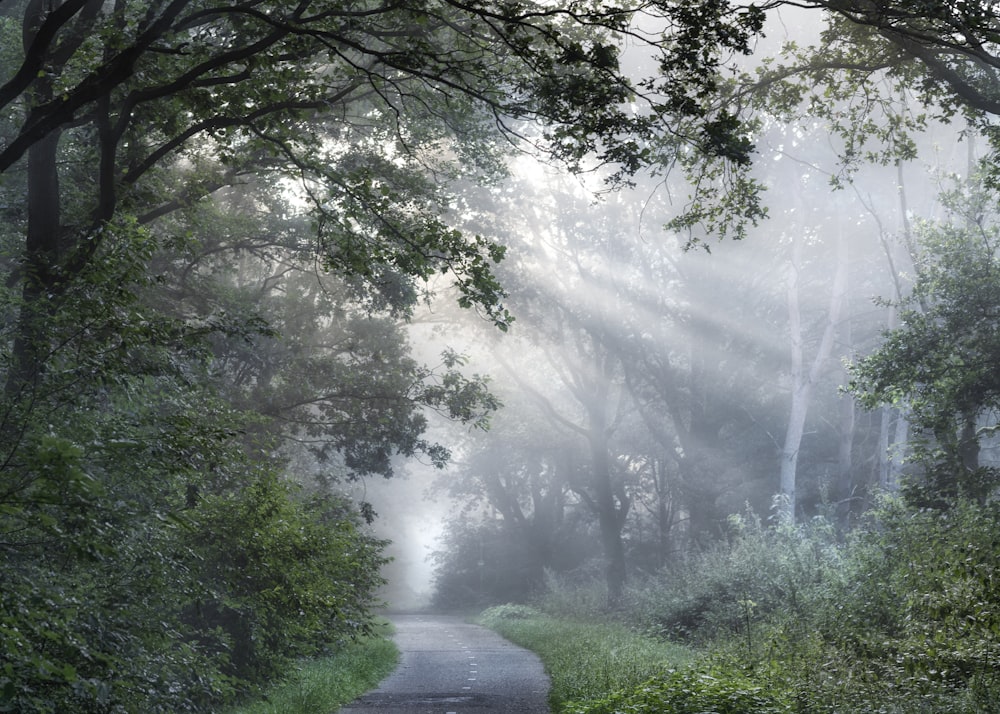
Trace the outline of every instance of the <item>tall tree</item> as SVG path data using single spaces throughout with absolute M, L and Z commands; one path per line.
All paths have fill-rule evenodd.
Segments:
M 558 5 L 376 3 L 361 10 L 322 0 L 306 0 L 293 6 L 258 0 L 223 6 L 192 0 L 148 4 L 71 0 L 55 3 L 25 0 L 9 10 L 4 23 L 9 38 L 19 10 L 23 52 L 0 86 L 0 111 L 24 117 L 3 139 L 0 173 L 25 162 L 28 186 L 23 309 L 8 393 L 28 386 L 44 352 L 44 303 L 58 295 L 73 276 L 98 255 L 111 226 L 131 215 L 142 225 L 250 172 L 281 171 L 303 182 L 319 228 L 318 239 L 329 267 L 376 280 L 386 270 L 424 279 L 443 269 L 456 275 L 464 300 L 483 304 L 500 322 L 499 290 L 487 268 L 498 249 L 450 231 L 400 192 L 393 162 L 362 162 L 344 146 L 370 140 L 372 122 L 388 125 L 396 159 L 434 164 L 437 148 L 459 135 L 457 153 L 467 161 L 489 162 L 476 141 L 489 127 L 513 138 L 519 135 L 515 120 L 535 119 L 543 125 L 547 152 L 578 167 L 589 154 L 631 173 L 647 158 L 638 140 L 660 131 L 660 114 L 705 114 L 685 98 L 700 86 L 715 84 L 719 51 L 744 50 L 760 19 L 753 9 L 728 17 L 712 6 L 692 14 L 669 3 L 642 8 L 676 30 L 686 42 L 648 36 L 632 28 L 632 7 L 564 8 Z M 664 76 L 632 82 L 619 67 L 616 37 L 625 34 L 646 46 L 658 60 Z M 87 147 L 69 177 L 63 160 L 69 139 Z M 710 120 L 702 141 L 705 149 L 726 150 L 719 128 Z M 415 127 L 408 119 L 414 112 L 434 115 L 438 125 Z M 203 169 L 165 177 L 160 170 L 168 164 Z M 687 53 L 690 44 L 706 48 L 697 58 Z M 644 112 L 633 112 L 627 102 L 642 102 Z
M 422 364 L 412 356 L 403 325 L 412 305 L 387 285 L 376 295 L 355 282 L 328 273 L 315 263 L 308 221 L 289 218 L 289 199 L 278 192 L 247 186 L 218 191 L 213 199 L 163 221 L 157 232 L 167 236 L 188 236 L 155 255 L 150 267 L 158 273 L 157 286 L 143 297 L 161 311 L 211 337 L 210 380 L 234 408 L 259 415 L 255 432 L 267 434 L 289 448 L 293 443 L 328 465 L 332 478 L 357 478 L 374 474 L 391 477 L 395 458 L 422 455 L 440 467 L 447 458 L 447 448 L 426 439 L 426 408 L 478 427 L 497 406 L 482 379 L 462 376 L 460 356 L 446 349 L 436 366 Z
M 925 222 L 917 232 L 920 249 L 913 295 L 905 301 L 899 327 L 887 332 L 884 344 L 855 365 L 851 387 L 868 407 L 905 401 L 909 407 L 911 424 L 924 431 L 924 443 L 917 454 L 927 471 L 923 483 L 911 484 L 918 498 L 932 500 L 961 493 L 982 498 L 996 480 L 993 471 L 980 469 L 979 454 L 983 430 L 993 429 L 990 421 L 982 422 L 996 406 L 1000 387 L 996 379 L 997 340 L 996 307 L 1000 302 L 998 293 L 996 208 L 998 204 L 995 192 L 974 182 L 950 192 L 945 199 L 951 211 L 950 221 L 940 224 Z
M 576 472 L 586 461 L 575 435 L 568 434 L 539 413 L 530 395 L 513 388 L 502 391 L 503 408 L 491 422 L 490 431 L 474 433 L 459 450 L 465 454 L 437 480 L 436 490 L 459 502 L 469 533 L 452 532 L 438 555 L 436 600 L 447 603 L 472 597 L 476 603 L 528 598 L 543 585 L 545 569 L 559 574 L 580 566 L 583 559 L 592 557 L 590 527 L 593 518 L 570 489 L 570 482 L 581 477 Z M 475 540 L 488 539 L 491 545 L 477 555 Z M 476 568 L 485 568 L 489 577 L 481 578 Z
M 802 321 L 800 272 L 802 268 L 802 249 L 800 236 L 793 238 L 792 254 L 788 287 L 788 305 L 791 353 L 791 398 L 789 414 L 780 460 L 780 492 L 783 498 L 781 516 L 791 521 L 795 520 L 797 472 L 797 465 L 813 388 L 832 353 L 847 291 L 848 264 L 847 241 L 841 229 L 836 237 L 835 275 L 831 290 L 830 301 L 821 337 L 810 362 L 807 364 L 804 344 L 805 336 Z

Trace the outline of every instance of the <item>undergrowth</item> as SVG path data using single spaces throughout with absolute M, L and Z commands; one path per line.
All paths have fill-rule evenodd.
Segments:
M 870 526 L 843 538 L 821 520 L 805 526 L 769 528 L 752 519 L 733 519 L 730 542 L 634 585 L 621 608 L 608 611 L 591 585 L 579 591 L 550 579 L 548 591 L 530 606 L 506 606 L 485 612 L 482 621 L 508 638 L 538 653 L 552 678 L 554 711 L 571 714 L 682 714 L 709 712 L 716 714 L 1000 714 L 1000 505 L 957 502 L 944 509 L 916 509 L 890 498 L 871 516 Z
M 667 670 L 691 661 L 693 654 L 687 647 L 638 634 L 621 624 L 601 622 L 585 622 L 544 616 L 541 612 L 522 606 L 505 605 L 488 610 L 480 616 L 480 622 L 515 643 L 537 653 L 543 662 L 551 680 L 550 702 L 558 712 L 567 701 L 598 698 L 615 689 L 636 686 Z
M 259 700 L 228 710 L 227 714 L 312 714 L 332 712 L 373 688 L 394 669 L 398 661 L 398 651 L 395 645 L 385 637 L 391 630 L 386 623 L 377 634 L 343 646 L 330 656 L 304 661 L 281 683 L 272 688 Z

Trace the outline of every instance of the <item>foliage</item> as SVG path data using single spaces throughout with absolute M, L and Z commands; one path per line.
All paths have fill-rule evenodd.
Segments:
M 824 28 L 816 45 L 801 45 L 795 32 L 774 57 L 767 57 L 728 86 L 743 126 L 767 125 L 775 118 L 805 126 L 820 121 L 835 141 L 841 164 L 830 180 L 834 186 L 845 187 L 862 163 L 892 164 L 917 157 L 920 133 L 936 122 L 955 122 L 982 132 L 996 152 L 998 135 L 991 125 L 1000 109 L 995 97 L 999 81 L 996 46 L 992 43 L 1000 18 L 994 5 L 977 0 L 959 3 L 880 0 L 864 3 L 845 3 L 834 0 L 819 0 L 809 4 L 810 15 L 797 14 L 798 3 L 781 1 L 769 4 L 770 11 L 792 8 L 792 14 L 781 16 L 780 22 L 799 22 L 809 35 L 819 19 L 812 14 L 823 13 Z M 991 160 L 985 170 L 995 176 L 996 162 Z
M 567 704 L 561 711 L 567 714 L 696 714 L 778 714 L 795 710 L 766 691 L 765 687 L 731 672 L 705 672 L 694 669 L 668 673 L 634 688 L 630 688 L 597 700 Z
M 751 514 L 730 517 L 729 541 L 718 543 L 680 563 L 666 568 L 646 584 L 636 587 L 631 596 L 633 606 L 645 623 L 662 636 L 676 640 L 700 642 L 737 635 L 750 651 L 760 646 L 753 628 L 762 620 L 779 617 L 792 621 L 805 617 L 819 595 L 843 567 L 835 530 L 820 517 L 808 524 L 797 526 L 784 524 L 772 529 Z
M 201 643 L 210 647 L 223 641 L 230 656 L 226 673 L 250 682 L 263 682 L 274 678 L 296 658 L 313 654 L 326 642 L 354 638 L 369 631 L 368 611 L 374 603 L 375 590 L 384 581 L 377 575 L 384 560 L 380 554 L 385 543 L 363 534 L 349 504 L 325 497 L 302 499 L 294 493 L 292 485 L 265 471 L 237 492 L 206 496 L 198 505 L 196 528 L 185 532 L 180 543 L 200 564 L 199 588 L 182 610 L 182 619 L 204 638 Z
M 908 508 L 898 500 L 887 500 L 876 515 L 878 528 L 869 529 L 853 544 L 844 579 L 830 593 L 830 608 L 822 628 L 825 636 L 853 659 L 863 660 L 876 676 L 889 679 L 915 693 L 925 690 L 967 691 L 968 696 L 994 702 L 998 694 L 995 663 L 1000 655 L 1000 622 L 996 610 L 996 574 L 1000 565 L 1000 509 L 996 503 L 983 506 L 962 499 L 946 511 Z
M 162 283 L 146 273 L 158 244 L 148 232 L 124 224 L 108 234 L 96 260 L 80 273 L 77 284 L 52 298 L 48 327 L 53 346 L 27 400 L 18 391 L 4 393 L 0 441 L 4 457 L 0 475 L 0 553 L 4 575 L 0 614 L 3 666 L 0 670 L 0 710 L 24 712 L 169 712 L 211 709 L 258 685 L 297 655 L 314 651 L 323 642 L 363 632 L 378 581 L 382 543 L 366 533 L 351 505 L 319 495 L 304 497 L 275 474 L 282 464 L 260 452 L 259 417 L 236 409 L 212 379 L 212 341 L 259 339 L 267 329 L 254 319 L 200 321 L 158 310 L 151 292 Z M 4 375 L 10 374 L 11 325 L 6 325 Z M 245 557 L 246 570 L 234 572 L 230 558 L 237 552 Z M 232 645 L 252 631 L 253 646 L 237 650 Z M 6 311 L 18 304 L 7 294 Z
M 551 679 L 550 699 L 556 711 L 560 711 L 567 701 L 598 698 L 615 689 L 638 685 L 669 667 L 684 663 L 690 659 L 692 653 L 684 647 L 637 634 L 623 625 L 556 618 L 504 605 L 486 610 L 480 617 L 480 621 L 506 638 L 537 653 L 541 659 Z
M 542 612 L 534 607 L 528 605 L 512 603 L 507 603 L 491 607 L 481 613 L 478 618 L 481 622 L 487 626 L 495 628 L 500 621 L 512 620 L 529 619 L 542 617 Z
M 526 136 L 523 121 L 537 122 L 543 152 L 575 169 L 589 168 L 590 159 L 612 166 L 618 181 L 653 161 L 647 142 L 666 134 L 741 168 L 749 148 L 737 120 L 705 101 L 718 83 L 727 53 L 746 53 L 761 27 L 763 13 L 757 8 L 733 8 L 727 3 L 641 5 L 643 12 L 668 30 L 661 36 L 634 31 L 631 18 L 638 7 L 404 2 L 370 8 L 361 22 L 353 11 L 329 0 L 311 0 L 291 8 L 273 1 L 221 8 L 187 0 L 153 8 L 129 1 L 113 6 L 78 0 L 51 12 L 28 2 L 23 8 L 23 57 L 5 58 L 0 113 L 13 124 L 0 151 L 0 172 L 7 173 L 31 152 L 47 158 L 33 166 L 30 178 L 38 188 L 72 172 L 82 179 L 63 216 L 56 195 L 44 197 L 49 214 L 37 213 L 32 221 L 61 222 L 66 251 L 56 251 L 55 239 L 29 229 L 43 284 L 57 266 L 69 277 L 95 255 L 105 224 L 122 212 L 150 222 L 249 175 L 281 174 L 300 184 L 311 211 L 323 265 L 375 287 L 396 276 L 409 286 L 443 272 L 454 276 L 462 304 L 479 306 L 502 327 L 507 321 L 502 290 L 490 272 L 504 250 L 481 236 L 465 236 L 441 217 L 450 201 L 440 189 L 455 174 L 493 172 L 499 165 L 496 138 L 518 140 Z M 620 64 L 617 44 L 627 37 L 645 50 L 658 65 L 652 75 L 635 79 Z M 59 168 L 56 154 L 66 140 L 76 141 L 70 170 Z M 676 132 L 670 120 L 689 122 L 690 132 Z
M 628 672 L 605 669 L 588 654 L 584 657 L 600 676 L 601 686 L 580 690 L 570 711 L 589 712 L 640 711 L 740 711 L 861 712 L 946 712 L 978 714 L 995 712 L 998 695 L 995 663 L 1000 659 L 1000 627 L 996 613 L 996 574 L 1000 568 L 1000 506 L 959 499 L 948 509 L 915 509 L 899 498 L 886 498 L 864 527 L 840 542 L 826 528 L 793 532 L 784 525 L 776 532 L 750 525 L 727 548 L 691 558 L 685 569 L 632 590 L 629 607 L 617 614 L 630 627 L 618 631 L 628 642 L 649 641 L 638 632 L 678 633 L 699 643 L 700 658 L 688 669 L 666 658 L 671 673 L 650 672 L 651 680 L 632 680 Z M 582 653 L 600 647 L 604 653 L 629 650 L 633 645 L 609 638 L 581 644 L 572 633 L 580 624 L 566 620 L 549 621 L 550 613 L 525 620 L 496 611 L 484 613 L 484 622 L 540 653 L 554 677 L 567 677 L 562 694 L 577 686 L 568 672 Z M 686 606 L 694 583 L 705 583 L 705 592 L 717 594 L 721 603 L 703 603 L 696 618 Z M 736 565 L 741 558 L 748 558 L 745 571 Z
M 256 685 L 295 656 L 313 652 L 325 641 L 362 632 L 378 579 L 382 543 L 363 534 L 346 504 L 320 499 L 301 501 L 265 468 L 248 489 L 235 491 L 211 479 L 195 480 L 197 471 L 154 470 L 150 452 L 169 444 L 163 437 L 148 450 L 141 444 L 108 444 L 115 462 L 93 441 L 87 453 L 66 438 L 49 437 L 36 447 L 25 443 L 21 452 L 31 456 L 20 473 L 35 473 L 38 486 L 48 483 L 44 470 L 53 470 L 64 485 L 59 497 L 45 496 L 47 504 L 32 526 L 11 530 L 17 519 L 25 523 L 25 507 L 11 498 L 4 504 L 5 562 L 2 619 L 4 666 L 0 674 L 0 706 L 12 711 L 178 711 L 208 706 Z M 222 453 L 210 443 L 206 452 L 192 448 L 199 434 L 192 430 L 175 446 L 184 447 L 191 462 L 220 459 Z M 73 495 L 64 489 L 68 470 L 77 469 L 87 489 Z M 135 481 L 125 463 L 158 477 L 155 490 Z
M 449 458 L 448 448 L 423 437 L 428 424 L 427 410 L 482 428 L 499 405 L 482 376 L 464 374 L 465 357 L 445 349 L 437 363 L 423 364 L 411 356 L 411 346 L 400 321 L 408 316 L 414 297 L 389 286 L 374 296 L 349 280 L 318 271 L 307 227 L 301 219 L 285 217 L 292 211 L 278 186 L 263 184 L 254 189 L 230 190 L 165 222 L 157 229 L 166 244 L 153 258 L 152 268 L 159 272 L 159 284 L 143 298 L 174 318 L 194 323 L 204 334 L 212 355 L 209 378 L 233 406 L 260 415 L 254 429 L 258 439 L 282 444 L 284 454 L 301 458 L 304 470 L 319 472 L 328 480 L 391 476 L 396 457 L 424 456 L 440 468 Z M 233 280 L 232 264 L 239 265 L 239 280 Z
M 978 467 L 979 436 L 978 421 L 1000 407 L 1000 388 L 994 367 L 1000 353 L 1000 325 L 996 318 L 996 307 L 1000 302 L 1000 269 L 997 262 L 998 232 L 995 193 L 974 179 L 943 196 L 950 220 L 941 224 L 923 223 L 918 230 L 918 271 L 912 294 L 901 313 L 901 326 L 887 333 L 883 344 L 853 365 L 850 388 L 869 409 L 885 403 L 907 406 L 910 420 L 926 434 L 914 458 L 927 470 L 927 478 L 913 485 L 916 500 L 927 503 L 962 495 L 978 498 L 986 497 L 997 477 L 991 471 Z
M 333 711 L 373 688 L 395 668 L 400 654 L 393 643 L 384 637 L 385 627 L 377 626 L 377 633 L 336 647 L 328 655 L 300 662 L 289 677 L 275 686 L 267 689 L 262 698 L 246 705 L 227 709 L 225 714 L 313 714 L 319 711 Z

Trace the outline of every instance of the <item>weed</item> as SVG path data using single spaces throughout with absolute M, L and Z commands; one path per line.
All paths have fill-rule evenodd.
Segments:
M 393 670 L 398 660 L 398 651 L 393 643 L 383 637 L 376 636 L 346 645 L 328 657 L 302 662 L 284 682 L 274 687 L 260 700 L 229 710 L 227 714 L 310 714 L 333 711 L 374 687 Z

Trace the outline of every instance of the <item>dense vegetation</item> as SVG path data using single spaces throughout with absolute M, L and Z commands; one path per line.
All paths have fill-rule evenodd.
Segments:
M 988 2 L 805 2 L 825 20 L 814 47 L 790 42 L 751 63 L 771 11 L 798 2 L 522 2 L 518 0 L 238 0 L 0 0 L 0 711 L 39 713 L 216 711 L 260 691 L 302 659 L 340 650 L 370 630 L 386 557 L 372 505 L 346 496 L 348 485 L 397 474 L 413 458 L 441 469 L 459 452 L 459 475 L 441 488 L 468 508 L 438 554 L 441 602 L 456 607 L 531 596 L 545 581 L 604 582 L 600 607 L 631 607 L 648 634 L 706 642 L 720 636 L 778 696 L 823 706 L 848 692 L 898 706 L 884 685 L 961 708 L 996 691 L 986 666 L 996 659 L 993 598 L 996 470 L 984 456 L 997 425 L 997 169 L 997 10 Z M 933 142 L 924 133 L 961 118 L 964 141 L 983 140 L 987 161 L 970 148 L 953 198 L 921 202 L 952 211 L 915 222 L 901 178 L 879 190 L 895 197 L 900 239 L 893 242 L 869 196 L 839 192 L 867 161 L 898 172 Z M 466 352 L 414 343 L 418 310 L 433 308 L 442 332 L 460 323 L 434 296 L 475 314 L 474 336 L 488 329 L 487 376 Z M 894 286 L 877 315 L 850 321 L 849 276 L 878 294 L 877 269 L 852 269 L 849 254 L 867 242 L 864 266 L 882 249 Z M 753 238 L 767 260 L 722 274 L 719 263 L 679 261 L 685 249 L 717 237 Z M 770 656 L 788 651 L 835 677 L 811 690 Z M 774 531 L 752 525 L 776 491 L 782 493 Z M 729 538 L 760 565 L 745 572 L 718 543 Z M 462 435 L 439 440 L 429 429 L 433 417 L 462 426 Z M 874 415 L 860 426 L 854 401 L 835 398 L 841 384 Z M 749 501 L 748 536 L 724 527 Z M 905 504 L 868 512 L 883 491 L 901 493 Z M 829 529 L 800 533 L 796 524 L 829 512 Z M 819 188 L 800 167 L 832 165 Z M 781 338 L 754 340 L 751 324 Z M 753 233 L 770 209 L 770 234 Z M 914 456 L 903 468 L 890 447 Z M 514 323 L 525 328 L 497 347 Z M 828 365 L 854 362 L 851 375 Z
M 358 640 L 330 655 L 299 662 L 289 676 L 263 692 L 261 697 L 251 703 L 226 710 L 226 714 L 311 714 L 334 711 L 373 688 L 397 666 L 399 653 L 394 644 L 386 638 L 391 628 L 379 625 L 372 635 Z
M 830 525 L 819 520 L 807 526 L 769 528 L 750 518 L 733 518 L 731 540 L 630 589 L 625 605 L 614 614 L 602 609 L 593 592 L 555 583 L 530 606 L 502 606 L 485 611 L 482 621 L 517 642 L 538 651 L 553 679 L 553 710 L 583 714 L 711 711 L 729 714 L 852 712 L 954 712 L 958 714 L 987 714 L 999 711 L 1000 693 L 1000 624 L 995 605 L 996 574 L 1000 565 L 1000 507 L 961 500 L 940 511 L 909 507 L 899 499 L 887 499 L 846 542 L 836 538 Z M 582 651 L 609 655 L 595 688 L 585 675 L 596 667 L 592 659 L 578 657 Z M 598 617 L 615 619 L 634 634 L 629 638 L 589 623 Z M 579 647 L 580 637 L 591 637 L 585 648 Z
M 596 151 L 627 174 L 645 163 L 632 134 L 655 134 L 647 119 L 631 118 L 619 105 L 630 89 L 607 39 L 627 18 L 600 12 L 546 17 L 512 6 L 498 19 L 489 7 L 390 3 L 361 13 L 339 2 L 131 2 L 14 0 L 0 3 L 0 454 L 0 710 L 29 713 L 211 711 L 258 690 L 300 658 L 340 647 L 369 630 L 386 543 L 371 532 L 372 508 L 342 496 L 343 484 L 371 476 L 389 477 L 411 456 L 442 466 L 449 448 L 425 436 L 430 412 L 471 426 L 482 425 L 498 403 L 454 351 L 417 360 L 404 328 L 415 307 L 440 287 L 502 329 L 510 322 L 493 269 L 504 248 L 460 226 L 460 184 L 496 181 L 508 143 L 538 121 L 535 144 L 571 167 Z M 572 94 L 558 82 L 567 67 L 578 69 Z

